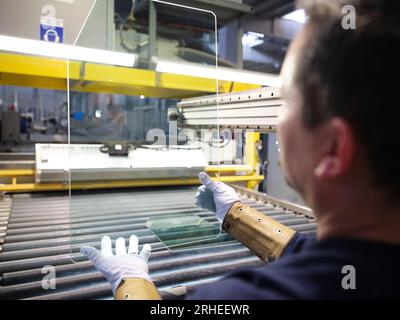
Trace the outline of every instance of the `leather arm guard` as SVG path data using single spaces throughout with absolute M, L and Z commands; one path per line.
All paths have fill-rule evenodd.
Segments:
M 115 295 L 115 300 L 161 300 L 161 298 L 157 290 L 157 289 L 153 283 L 145 279 L 137 278 L 124 278 L 120 285 L 116 290 Z
M 226 216 L 222 225 L 223 229 L 265 261 L 270 262 L 280 257 L 284 250 L 295 235 L 296 231 L 283 225 L 271 218 L 266 216 L 262 213 L 240 202 L 235 202 Z

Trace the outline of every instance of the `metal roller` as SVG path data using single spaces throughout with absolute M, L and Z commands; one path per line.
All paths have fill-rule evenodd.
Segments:
M 205 263 L 208 261 L 222 261 L 226 259 L 231 259 L 252 256 L 252 253 L 246 248 L 233 243 L 220 248 L 217 250 L 213 250 L 209 248 L 186 255 L 180 254 L 176 254 L 166 251 L 154 252 L 149 263 L 149 267 L 152 272 L 156 272 L 168 268 L 174 268 L 187 266 L 200 263 Z M 42 279 L 43 275 L 40 268 L 35 269 L 4 273 L 3 278 L 3 285 L 10 285 L 22 283 L 30 281 L 37 281 Z M 93 264 L 85 259 L 84 261 L 77 263 L 73 263 L 66 265 L 56 266 L 55 269 L 58 276 L 67 276 L 79 272 L 94 270 Z
M 207 262 L 200 265 L 187 266 L 183 269 L 172 269 L 169 265 L 167 270 L 153 272 L 149 272 L 157 286 L 165 285 L 169 285 L 173 286 L 177 283 L 184 281 L 201 279 L 203 277 L 221 275 L 239 268 L 260 266 L 264 264 L 261 260 L 254 256 L 236 258 L 232 261 L 212 262 L 214 263 Z M 73 287 L 81 287 L 87 285 L 88 282 L 93 283 L 101 283 L 106 281 L 101 273 L 97 271 L 81 272 L 77 274 L 66 277 L 57 277 L 57 286 L 59 290 L 64 290 Z M 45 293 L 48 291 L 42 288 L 42 280 L 3 287 L 2 294 L 10 298 L 16 299 L 23 298 L 26 294 Z
M 153 251 L 149 264 L 150 272 L 161 294 L 165 299 L 175 296 L 169 292 L 172 287 L 181 286 L 190 291 L 198 285 L 219 279 L 225 273 L 245 267 L 259 267 L 266 264 L 246 248 L 223 231 L 217 241 L 211 239 L 200 246 L 188 248 L 184 250 L 169 250 L 146 226 L 147 219 L 172 215 L 197 215 L 215 226 L 219 226 L 214 214 L 196 207 L 193 202 L 196 188 L 188 187 L 130 190 L 96 191 L 74 193 L 71 202 L 67 195 L 59 193 L 47 194 L 19 194 L 0 200 L 0 262 L 0 299 L 112 299 L 111 288 L 104 278 L 83 255 L 79 253 L 79 248 L 84 244 L 99 247 L 101 237 L 105 235 L 125 237 L 126 242 L 132 233 L 137 234 L 141 245 L 151 242 Z M 256 194 L 246 193 L 241 191 L 242 201 L 267 215 L 296 230 L 314 236 L 316 228 L 316 221 L 301 208 L 297 213 L 293 204 L 277 203 Z M 54 266 L 57 277 L 56 290 L 44 290 L 41 282 L 44 276 L 41 269 L 47 265 Z M 171 236 L 179 235 L 190 240 L 193 235 L 182 231 L 175 231 Z

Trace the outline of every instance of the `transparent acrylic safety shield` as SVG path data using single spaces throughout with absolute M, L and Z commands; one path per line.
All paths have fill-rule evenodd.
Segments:
M 214 213 L 196 207 L 194 203 L 198 185 L 198 174 L 211 164 L 217 169 L 220 162 L 218 148 L 220 141 L 217 106 L 213 128 L 206 132 L 182 127 L 177 117 L 173 117 L 178 102 L 185 98 L 219 93 L 219 82 L 217 78 L 217 17 L 209 11 L 162 1 L 132 1 L 130 10 L 124 10 L 118 7 L 107 7 L 108 1 L 96 0 L 93 4 L 74 43 L 74 48 L 89 48 L 87 60 L 69 61 L 69 121 L 66 159 L 68 164 L 64 171 L 68 176 L 71 258 L 76 262 L 84 260 L 78 249 L 85 244 L 100 248 L 101 237 L 109 235 L 113 242 L 119 237 L 129 238 L 133 233 L 139 237 L 139 246 L 150 242 L 153 251 L 166 250 L 174 251 L 202 246 L 225 238 Z M 211 71 L 212 76 L 204 77 L 186 72 L 193 65 L 203 67 Z M 109 11 L 114 10 L 114 15 L 110 20 Z M 98 57 L 97 61 L 90 61 L 93 56 Z

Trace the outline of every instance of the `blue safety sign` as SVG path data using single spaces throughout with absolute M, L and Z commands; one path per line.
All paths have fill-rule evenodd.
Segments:
M 40 20 L 40 40 L 46 41 L 48 42 L 63 43 L 64 37 L 63 21 L 64 20 L 60 19 L 45 17 L 41 17 Z

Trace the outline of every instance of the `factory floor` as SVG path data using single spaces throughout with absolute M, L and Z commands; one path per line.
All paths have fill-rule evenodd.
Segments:
M 84 245 L 99 246 L 101 237 L 108 234 L 113 238 L 120 236 L 127 238 L 132 234 L 137 234 L 140 244 L 150 243 L 154 250 L 149 262 L 150 273 L 160 291 L 163 298 L 172 299 L 170 289 L 177 286 L 182 286 L 189 291 L 201 284 L 216 280 L 226 273 L 243 268 L 261 267 L 265 263 L 242 245 L 223 232 L 218 240 L 201 245 L 193 245 L 183 250 L 168 249 L 146 225 L 147 218 L 183 215 L 196 215 L 217 226 L 219 225 L 213 213 L 200 209 L 194 205 L 195 187 L 181 187 L 179 188 L 137 189 L 106 191 L 85 191 L 74 193 L 71 201 L 67 194 L 57 193 L 29 194 L 15 194 L 0 200 L 0 299 L 112 299 L 111 287 L 87 259 L 79 253 L 79 246 Z M 315 233 L 316 223 L 306 217 L 244 197 L 243 201 L 281 222 L 301 232 L 311 234 Z M 42 282 L 47 273 L 43 266 L 55 266 L 56 288 L 43 289 Z M 70 216 L 70 211 L 76 212 Z

